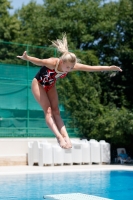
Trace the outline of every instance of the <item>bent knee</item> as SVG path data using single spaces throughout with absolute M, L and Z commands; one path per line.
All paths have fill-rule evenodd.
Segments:
M 48 116 L 57 116 L 58 115 L 59 117 L 60 113 L 60 112 L 58 108 L 54 109 L 53 109 L 50 107 L 49 107 L 45 110 L 45 114 L 46 118 Z
M 45 115 L 49 115 L 50 114 L 51 115 L 52 114 L 52 110 L 51 107 L 49 107 L 44 111 L 45 113 Z
M 57 108 L 52 110 L 54 117 L 56 115 L 60 115 L 60 110 Z

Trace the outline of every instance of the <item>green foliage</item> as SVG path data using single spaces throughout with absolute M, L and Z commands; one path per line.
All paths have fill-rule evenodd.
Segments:
M 105 139 L 112 144 L 118 145 L 119 143 L 119 146 L 132 146 L 133 132 L 133 116 L 132 111 L 130 111 L 124 108 L 119 109 L 114 106 L 113 105 L 110 109 L 104 107 L 105 111 L 104 111 L 103 115 L 99 116 L 95 124 L 95 127 L 92 133 L 91 134 L 92 137 L 100 139 Z
M 98 9 L 99 1 L 87 0 L 82 0 L 84 1 L 74 0 L 76 1 L 72 2 L 69 0 L 63 0 L 65 1 L 59 0 L 46 0 L 45 3 L 45 7 L 47 10 L 47 18 L 49 25 L 49 31 L 50 29 L 49 36 L 53 39 L 60 36 L 64 32 L 68 33 L 67 34 L 69 39 L 69 45 L 70 43 L 72 48 L 80 48 L 80 47 L 83 43 L 87 45 L 88 43 L 89 42 L 94 40 L 94 38 L 89 31 L 91 26 L 96 22 L 98 14 Z
M 0 40 L 13 41 L 17 38 L 19 37 L 19 24 L 20 26 L 19 22 L 15 16 L 10 16 L 9 13 L 9 9 L 11 9 L 11 6 L 9 1 L 7 0 L 0 0 Z
M 95 1 L 91 0 L 83 1 L 76 0 L 72 2 L 68 0 L 47 0 L 44 2 L 44 6 L 37 5 L 35 2 L 31 2 L 27 5 L 22 7 L 22 9 L 16 12 L 21 23 L 22 34 L 20 39 L 22 44 L 23 38 L 27 42 L 36 45 L 46 45 L 50 44 L 50 41 L 62 36 L 62 33 L 66 32 L 68 37 L 68 41 L 71 48 L 74 49 L 75 47 L 78 48 L 84 43 L 84 50 L 88 43 L 94 41 L 94 38 L 90 31 L 91 26 L 96 23 L 99 12 L 98 5 L 99 7 L 99 1 Z
M 119 57 L 119 61 L 121 64 L 123 69 L 123 73 L 122 75 L 120 84 L 124 87 L 124 95 L 125 95 L 128 102 L 128 108 L 132 108 L 133 96 L 133 92 L 132 94 L 133 88 L 133 11 L 132 13 L 133 7 L 133 1 L 131 0 L 121 0 L 119 6 L 119 15 L 117 23 L 118 31 L 118 42 L 119 47 L 116 51 L 116 55 Z
M 16 16 L 11 16 L 9 13 L 9 9 L 11 9 L 11 6 L 9 1 L 5 0 L 0 0 L 0 41 L 9 41 L 14 41 L 18 39 L 20 34 L 20 23 Z M 15 47 L 12 45 L 7 45 L 4 43 L 2 43 L 0 42 L 0 61 L 3 62 L 9 63 L 13 63 L 15 55 L 16 47 Z
M 95 44 L 95 48 L 98 56 L 102 65 L 111 65 L 113 64 L 122 67 L 123 71 L 122 73 L 118 73 L 114 78 L 109 79 L 109 77 L 105 75 L 101 75 L 102 97 L 102 104 L 107 105 L 110 101 L 120 107 L 124 105 L 127 109 L 132 108 L 133 95 L 131 92 L 133 89 L 133 56 L 132 58 L 133 52 L 133 29 L 132 31 L 133 23 L 133 11 L 132 13 L 133 6 L 133 2 L 130 0 L 119 0 L 121 1 L 111 2 L 100 7 L 102 13 L 98 19 L 97 23 L 93 26 L 92 26 L 91 30 L 94 34 L 97 41 Z M 93 44 L 92 44 L 90 48 L 93 48 Z
M 42 37 L 43 33 L 44 34 L 43 32 L 48 23 L 45 14 L 46 12 L 44 7 L 40 5 L 37 5 L 37 3 L 33 1 L 33 2 L 31 1 L 30 3 L 25 6 L 21 6 L 23 7 L 19 10 L 15 12 L 17 13 L 14 15 L 16 15 L 21 23 L 21 28 L 20 26 L 21 33 L 20 31 L 21 35 L 18 39 L 17 37 L 17 42 L 28 44 L 37 45 L 37 46 L 42 45 L 44 45 L 46 41 L 47 40 Z M 48 40 L 47 41 L 48 43 Z

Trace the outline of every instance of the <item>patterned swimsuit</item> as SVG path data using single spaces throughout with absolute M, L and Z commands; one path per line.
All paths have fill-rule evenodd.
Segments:
M 57 79 L 60 78 L 64 78 L 67 74 L 68 73 L 60 72 L 57 70 L 59 62 L 59 60 L 56 65 L 55 69 L 52 70 L 48 68 L 45 66 L 41 67 L 41 68 L 38 73 L 37 73 L 35 77 L 38 81 L 43 87 L 46 92 L 48 92 L 55 84 Z

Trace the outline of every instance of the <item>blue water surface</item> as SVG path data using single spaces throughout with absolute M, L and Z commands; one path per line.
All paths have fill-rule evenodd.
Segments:
M 133 200 L 133 171 L 90 171 L 86 172 L 76 172 L 54 173 L 35 174 L 7 175 L 0 175 L 0 200 L 43 200 L 43 195 L 56 194 L 81 193 L 93 195 L 112 199 L 117 200 Z

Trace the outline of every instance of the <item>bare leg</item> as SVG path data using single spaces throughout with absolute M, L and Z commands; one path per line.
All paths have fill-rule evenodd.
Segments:
M 32 91 L 35 98 L 41 106 L 43 110 L 45 115 L 46 121 L 50 129 L 52 130 L 56 137 L 59 143 L 62 148 L 66 148 L 67 144 L 64 139 L 60 133 L 54 120 L 51 107 L 51 103 L 48 97 L 48 95 L 45 91 L 43 87 L 39 84 L 37 80 L 34 78 L 32 82 Z M 53 98 L 54 100 L 54 95 Z
M 70 139 L 66 130 L 66 128 L 61 118 L 60 113 L 58 106 L 58 96 L 57 91 L 55 87 L 52 88 L 52 89 L 48 91 L 48 97 L 50 101 L 51 105 L 54 118 L 54 119 L 59 131 L 63 137 L 67 144 L 67 148 L 71 148 L 72 146 Z

